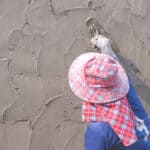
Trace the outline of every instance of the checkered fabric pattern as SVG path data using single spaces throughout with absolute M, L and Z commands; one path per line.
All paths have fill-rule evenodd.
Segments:
M 101 59 L 94 57 L 94 58 L 88 61 L 84 68 L 84 74 L 85 80 L 88 86 L 92 87 L 96 87 L 103 88 L 112 87 L 116 86 L 118 81 L 117 80 L 118 70 L 118 66 L 114 60 L 109 58 L 110 59 L 103 57 Z
M 98 53 L 85 53 L 76 58 L 72 64 L 69 71 L 68 77 L 70 86 L 75 95 L 76 95 L 83 100 L 93 103 L 105 103 L 112 102 L 125 96 L 127 93 L 129 89 L 128 78 L 122 66 L 115 60 L 111 57 L 107 55 Z
M 82 103 L 82 121 L 85 122 L 93 122 L 98 121 L 107 122 L 113 130 L 118 136 L 126 147 L 136 142 L 137 140 L 136 134 L 135 132 L 136 120 L 134 115 L 126 98 L 127 97 L 124 97 L 120 100 L 116 101 L 112 103 L 102 104 L 97 104 L 91 103 L 84 101 Z

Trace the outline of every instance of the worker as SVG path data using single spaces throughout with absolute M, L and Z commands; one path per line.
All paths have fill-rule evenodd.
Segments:
M 84 136 L 84 149 L 87 150 L 142 150 L 150 150 L 150 140 L 149 136 L 150 126 L 150 121 L 146 112 L 129 78 L 114 52 L 111 48 L 110 41 L 105 37 L 98 34 L 96 38 L 95 36 L 91 41 L 94 47 L 101 49 L 101 53 L 95 52 L 91 52 L 82 54 L 76 58 L 73 62 L 70 67 L 68 76 L 69 80 L 69 84 L 71 89 L 75 95 L 79 97 L 82 101 L 82 122 L 89 122 Z

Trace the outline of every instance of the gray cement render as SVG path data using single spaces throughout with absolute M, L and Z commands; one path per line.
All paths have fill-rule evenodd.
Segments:
M 122 62 L 128 73 L 131 77 L 137 90 L 138 95 L 140 96 L 146 109 L 149 113 L 150 95 L 150 67 L 150 11 L 150 0 L 91 0 L 93 1 L 84 0 L 1 0 L 0 4 L 0 91 L 0 150 L 75 150 L 83 149 L 83 135 L 85 127 L 81 121 L 81 101 L 76 97 L 72 93 L 68 86 L 67 77 L 68 69 L 74 58 L 84 52 L 94 51 L 91 47 L 90 40 L 90 36 L 84 23 L 88 17 L 93 16 L 97 18 L 103 28 L 109 36 L 117 45 Z

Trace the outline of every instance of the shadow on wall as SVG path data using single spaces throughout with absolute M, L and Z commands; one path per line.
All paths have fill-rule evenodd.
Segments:
M 120 59 L 122 64 L 124 67 L 126 71 L 130 77 L 132 81 L 132 83 L 133 83 L 137 93 L 142 101 L 145 108 L 149 115 L 150 115 L 150 109 L 149 111 L 150 105 L 150 87 L 147 86 L 142 79 L 140 70 L 137 67 L 132 61 L 120 55 L 118 55 L 119 59 Z

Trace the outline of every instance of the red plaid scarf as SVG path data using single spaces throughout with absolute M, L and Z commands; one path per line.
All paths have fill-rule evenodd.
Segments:
M 119 137 L 125 146 L 128 146 L 136 142 L 137 140 L 136 134 L 135 131 L 135 126 L 136 124 L 135 117 L 127 100 L 126 97 L 125 97 L 120 100 L 111 103 L 103 104 L 95 104 L 84 101 L 82 103 L 82 121 L 85 122 L 91 122 L 98 121 L 107 122 L 113 130 Z

